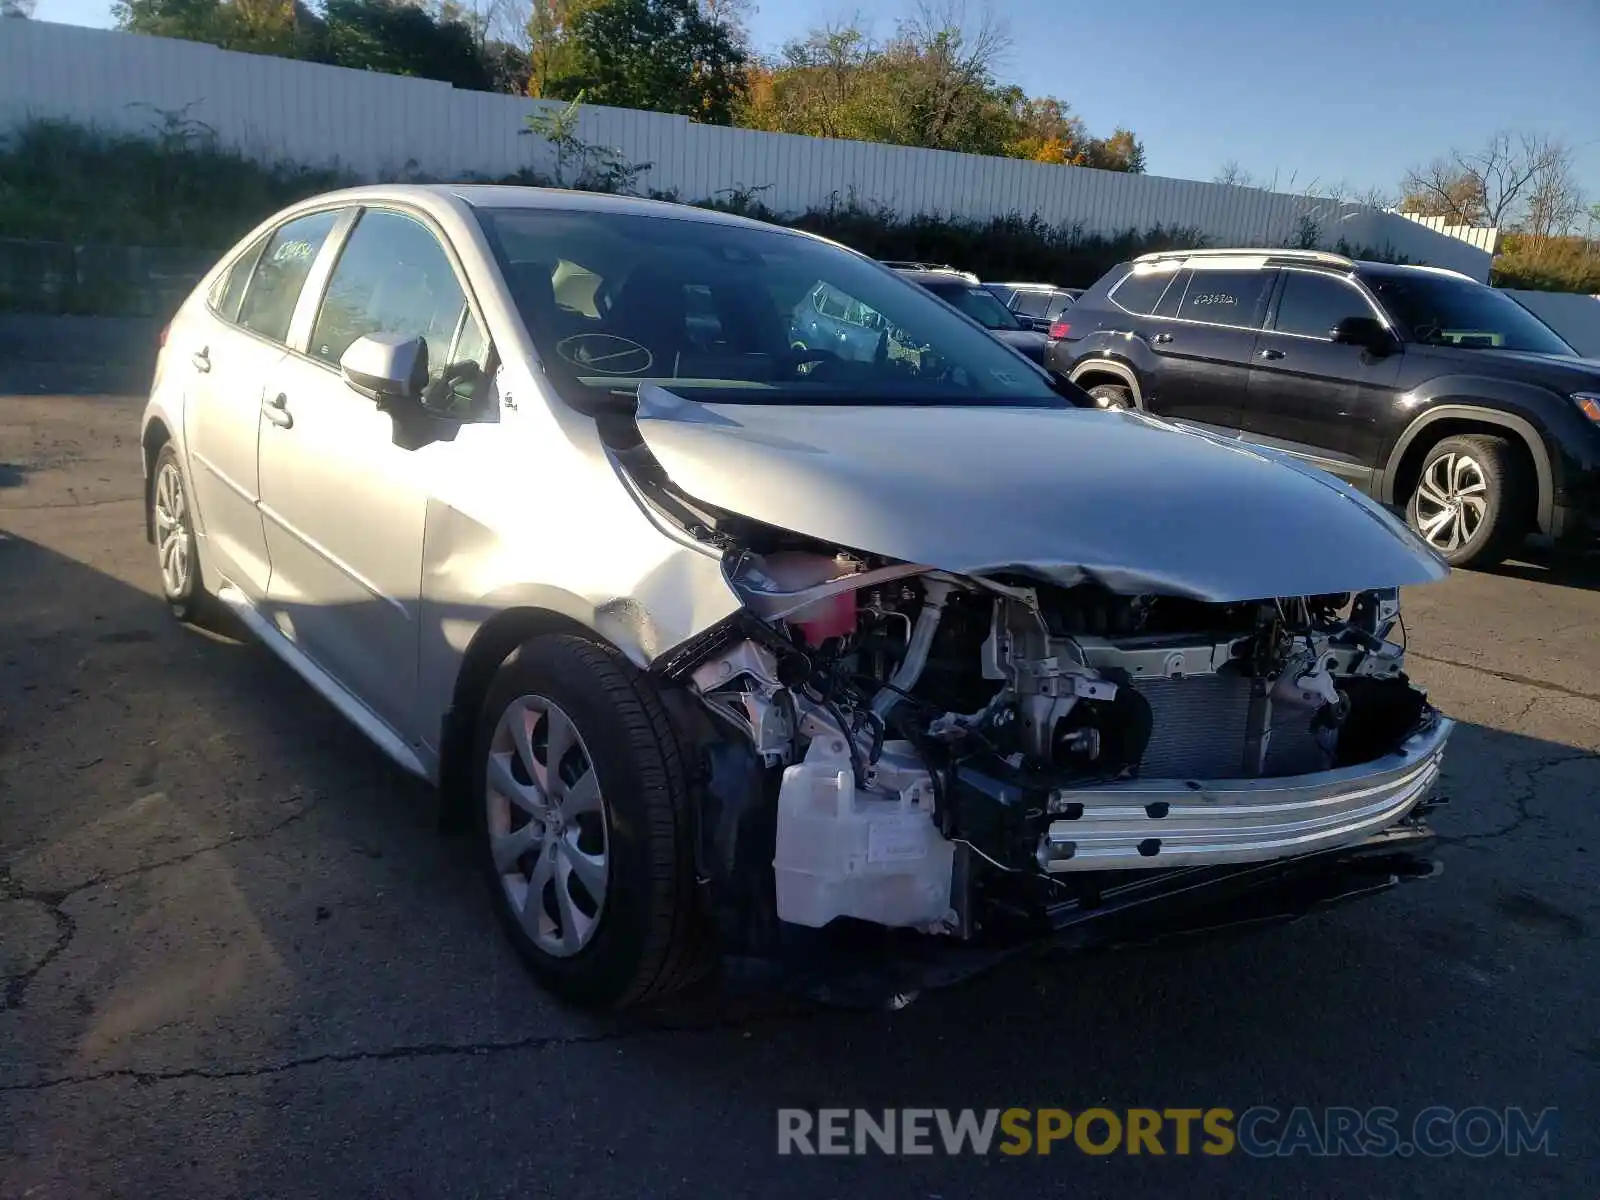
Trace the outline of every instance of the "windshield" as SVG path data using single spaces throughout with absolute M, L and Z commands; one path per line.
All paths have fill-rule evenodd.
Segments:
M 991 330 L 1015 330 L 1021 328 L 1020 321 L 992 292 L 980 285 L 969 285 L 958 283 L 930 282 L 923 285 L 930 292 Z
M 1576 355 L 1576 351 L 1523 306 L 1493 288 L 1465 280 L 1419 273 L 1414 275 L 1366 277 L 1365 281 L 1378 297 L 1405 338 L 1422 344 L 1468 348 L 1492 348 L 1567 356 Z
M 560 389 L 578 403 L 634 394 L 642 383 L 657 383 L 704 401 L 784 404 L 982 404 L 1069 407 L 1044 374 L 896 274 L 836 246 L 781 230 L 614 211 L 507 208 L 478 211 L 535 348 Z

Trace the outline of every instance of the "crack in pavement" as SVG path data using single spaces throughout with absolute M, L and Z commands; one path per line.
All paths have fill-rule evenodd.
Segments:
M 33 504 L 0 504 L 0 512 L 13 511 L 39 511 L 59 509 L 88 508 L 114 504 L 143 503 L 143 496 L 117 497 L 86 501 L 56 502 Z
M 1544 680 L 1452 659 L 1442 658 L 1411 651 L 1407 654 L 1408 659 L 1439 664 L 1488 675 L 1518 685 L 1600 703 L 1600 694 L 1589 692 Z
M 8 870 L 0 869 L 0 901 L 30 901 L 43 907 L 57 925 L 57 939 L 31 968 L 4 979 L 4 991 L 0 996 L 0 1013 L 24 1009 L 27 992 L 36 978 L 68 948 L 76 934 L 76 922 L 61 908 L 70 898 L 87 890 L 184 863 L 204 855 L 247 841 L 271 836 L 306 816 L 316 806 L 313 798 L 304 803 L 293 813 L 262 830 L 237 834 L 169 858 L 92 878 L 61 889 L 28 889 L 17 884 Z
M 1547 771 L 1575 762 L 1600 759 L 1600 755 L 1586 750 L 1552 757 L 1529 764 L 1508 764 L 1525 776 L 1524 782 L 1512 795 L 1514 814 L 1511 820 L 1499 828 L 1478 833 L 1440 836 L 1436 839 L 1439 845 L 1460 845 L 1473 849 L 1478 843 L 1503 839 L 1515 835 L 1528 823 L 1541 821 L 1545 818 L 1531 812 L 1529 807 L 1536 795 L 1540 775 Z
M 496 1054 L 618 1042 L 659 1035 L 706 1034 L 749 1030 L 753 1025 L 818 1019 L 828 1011 L 825 1007 L 731 1017 L 698 1024 L 654 1024 L 587 1034 L 538 1034 L 502 1041 L 419 1043 L 363 1050 L 331 1051 L 252 1066 L 209 1068 L 197 1067 L 142 1070 L 134 1068 L 116 1068 L 75 1076 L 61 1076 L 20 1084 L 0 1084 L 0 1093 L 24 1093 L 128 1079 L 141 1086 L 178 1081 L 222 1081 L 268 1077 L 316 1066 L 451 1057 L 479 1057 Z

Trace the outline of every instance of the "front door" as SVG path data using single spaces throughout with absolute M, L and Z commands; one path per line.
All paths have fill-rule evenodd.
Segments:
M 1155 315 L 1143 320 L 1141 329 L 1154 357 L 1155 368 L 1145 401 L 1147 410 L 1166 418 L 1232 436 L 1238 435 L 1255 343 L 1275 277 L 1274 271 L 1261 269 L 1220 269 L 1191 265 L 1165 294 Z
M 415 441 L 398 435 L 396 419 L 344 382 L 337 363 L 349 344 L 363 334 L 383 332 L 423 337 L 428 345 L 431 381 L 442 380 L 457 358 L 486 366 L 488 347 L 442 244 L 420 220 L 397 211 L 370 208 L 360 215 L 340 252 L 323 298 L 269 386 L 262 414 L 260 462 L 261 507 L 272 566 L 266 610 L 279 629 L 394 731 L 412 743 L 429 732 L 418 727 L 416 715 L 422 552 L 430 479 L 447 467 L 453 448 L 448 441 Z
M 1268 327 L 1258 337 L 1243 421 L 1244 439 L 1294 454 L 1360 487 L 1370 484 L 1380 447 L 1380 421 L 1393 404 L 1402 361 L 1400 352 L 1379 356 L 1362 347 L 1333 342 L 1331 332 L 1342 318 L 1378 315 L 1365 297 L 1351 282 L 1330 273 L 1286 268 Z

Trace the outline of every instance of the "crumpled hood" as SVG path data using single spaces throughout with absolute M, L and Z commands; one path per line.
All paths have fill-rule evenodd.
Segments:
M 1169 426 L 1146 416 L 1093 410 L 983 407 L 857 407 L 700 404 L 648 384 L 639 393 L 638 430 L 669 478 L 688 494 L 714 506 L 841 546 L 965 574 L 1024 573 L 1069 586 L 1092 578 L 1119 592 L 1181 595 L 1218 603 L 1418 584 L 1444 578 L 1449 568 L 1393 515 L 1338 480 L 1287 458 Z

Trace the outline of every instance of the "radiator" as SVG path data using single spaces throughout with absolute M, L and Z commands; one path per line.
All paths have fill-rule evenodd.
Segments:
M 1176 679 L 1150 678 L 1140 680 L 1134 687 L 1151 705 L 1153 732 L 1138 772 L 1145 778 L 1231 779 L 1249 775 L 1243 766 L 1249 735 L 1251 680 L 1237 675 L 1208 675 Z M 1294 775 L 1327 769 L 1327 759 L 1310 732 L 1310 711 L 1277 709 L 1263 773 L 1268 776 Z

